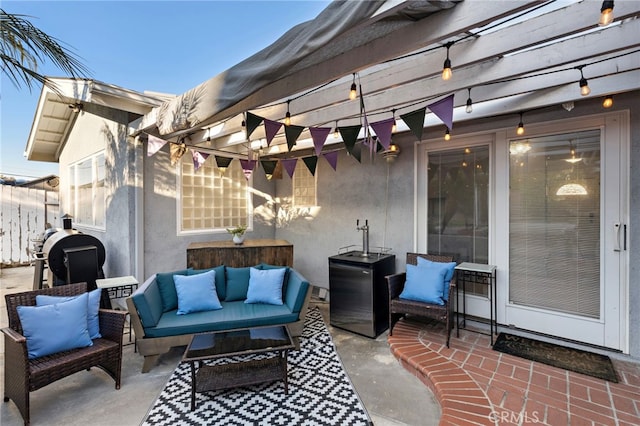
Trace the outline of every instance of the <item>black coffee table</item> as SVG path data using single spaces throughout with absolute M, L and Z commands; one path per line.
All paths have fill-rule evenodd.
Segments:
M 191 411 L 195 409 L 195 392 L 206 392 L 280 380 L 284 380 L 285 394 L 288 394 L 287 367 L 287 357 L 288 351 L 295 348 L 290 334 L 286 326 L 269 326 L 226 331 L 195 334 L 185 352 L 182 361 L 191 363 Z M 237 356 L 263 354 L 271 353 L 275 355 L 257 359 L 225 363 L 218 365 L 206 365 L 204 361 Z

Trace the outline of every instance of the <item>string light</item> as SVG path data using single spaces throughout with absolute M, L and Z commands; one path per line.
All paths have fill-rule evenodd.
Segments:
M 610 24 L 613 20 L 613 16 L 614 0 L 605 0 L 602 4 L 600 18 L 598 24 L 601 26 L 606 26 Z
M 602 104 L 604 108 L 609 108 L 613 106 L 613 98 L 611 95 L 607 95 L 609 96 L 606 96 Z
M 444 134 L 444 139 L 445 141 L 449 141 L 451 138 L 451 136 L 449 128 L 446 128 L 445 135 Z
M 466 107 L 465 109 L 466 113 L 472 113 L 473 109 L 471 95 L 470 97 L 471 88 L 468 88 L 468 98 L 466 102 Z
M 583 69 L 585 65 L 581 65 L 576 67 L 580 72 L 581 73 L 581 77 L 579 81 L 580 91 L 581 95 L 583 96 L 587 96 L 589 95 L 591 91 L 588 85 L 588 83 L 586 79 L 583 74 Z
M 353 81 L 350 88 L 349 97 L 350 100 L 355 100 L 357 96 L 357 92 L 356 79 L 356 75 L 357 74 L 353 73 Z
M 517 135 L 523 135 L 525 130 L 524 128 L 523 119 L 523 113 L 520 113 L 520 119 L 516 132 Z
M 287 111 L 285 117 L 284 123 L 286 126 L 290 126 L 291 124 L 291 115 L 289 109 L 290 100 L 287 100 Z
M 449 51 L 450 47 L 455 43 L 452 42 L 448 42 L 445 46 L 447 50 L 447 54 L 446 59 L 444 62 L 442 74 L 442 79 L 444 80 L 448 80 L 452 77 L 451 61 L 449 57 Z
M 397 126 L 395 116 L 396 109 L 392 109 L 393 120 L 392 129 L 392 133 L 395 133 L 397 130 Z
M 333 135 L 335 139 L 339 138 L 339 131 L 338 126 L 338 122 L 336 119 L 335 124 L 334 131 Z

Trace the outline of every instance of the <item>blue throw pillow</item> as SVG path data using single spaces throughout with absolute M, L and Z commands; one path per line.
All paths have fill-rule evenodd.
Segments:
M 417 261 L 417 267 L 431 267 L 444 269 L 446 273 L 444 277 L 443 288 L 443 299 L 446 303 L 448 301 L 449 293 L 449 288 L 450 282 L 453 277 L 455 270 L 456 262 L 434 262 L 424 258 L 418 256 Z
M 276 305 L 282 305 L 282 288 L 286 269 L 282 268 L 260 270 L 255 268 L 250 268 L 250 274 L 249 285 L 247 293 L 247 297 L 244 303 L 262 303 Z
M 402 299 L 417 301 L 440 305 L 444 305 L 443 294 L 443 282 L 446 271 L 444 269 L 419 267 L 415 265 L 408 264 L 406 267 L 406 281 L 402 292 L 399 297 Z
M 206 311 L 222 309 L 220 302 L 217 295 L 215 283 L 215 277 L 216 271 L 213 270 L 208 272 L 200 274 L 188 276 L 178 275 L 174 276 L 178 305 L 177 315 L 183 315 L 194 312 Z
M 102 293 L 102 289 L 96 289 L 88 293 L 87 328 L 91 339 L 96 339 L 102 337 L 100 333 L 99 314 L 100 302 Z M 36 305 L 41 306 L 64 302 L 72 300 L 80 296 L 59 296 L 37 295 L 36 298 Z
M 69 301 L 43 306 L 18 306 L 17 311 L 26 341 L 29 359 L 37 358 L 59 352 L 93 345 L 87 329 L 88 294 L 85 293 Z
M 219 300 L 225 300 L 226 296 L 226 289 L 225 266 L 221 265 L 216 267 L 207 269 L 195 270 L 189 269 L 187 275 L 195 275 L 211 271 L 212 270 L 216 271 L 215 277 L 215 281 L 216 289 Z
M 176 309 L 178 305 L 178 301 L 175 287 L 174 276 L 177 275 L 188 275 L 189 269 L 185 269 L 172 272 L 156 274 L 156 280 L 162 301 L 162 311 L 167 312 Z
M 250 267 L 232 268 L 234 267 L 226 267 L 226 296 L 225 301 L 232 301 L 245 300 L 247 297 L 250 275 Z

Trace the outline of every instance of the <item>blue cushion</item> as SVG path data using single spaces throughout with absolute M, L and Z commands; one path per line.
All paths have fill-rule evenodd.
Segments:
M 226 289 L 225 266 L 221 265 L 216 267 L 207 269 L 195 270 L 189 270 L 187 275 L 194 275 L 214 270 L 216 271 L 215 278 L 215 282 L 217 294 L 220 301 L 225 300 L 226 296 Z
M 247 297 L 244 303 L 263 303 L 275 305 L 282 305 L 282 290 L 284 277 L 286 270 L 285 268 L 266 269 L 262 270 L 254 268 L 250 268 L 250 274 L 249 285 L 247 293 Z
M 406 267 L 406 281 L 402 292 L 399 297 L 403 299 L 423 302 L 440 305 L 444 305 L 443 294 L 443 280 L 447 270 L 440 268 L 431 268 L 419 267 L 415 265 L 408 264 Z
M 174 278 L 178 301 L 178 306 L 177 315 L 184 315 L 189 313 L 213 310 L 222 309 L 221 305 L 216 292 L 215 279 L 216 271 L 213 270 L 200 274 L 188 276 L 175 275 Z
M 133 293 L 132 298 L 136 309 L 140 317 L 143 327 L 147 328 L 156 326 L 163 313 L 162 308 L 162 299 L 155 275 L 152 279 L 146 282 L 138 289 Z
M 229 301 L 246 300 L 249 285 L 250 273 L 250 267 L 235 268 L 231 267 L 226 267 L 226 296 L 225 301 Z
M 164 273 L 157 273 L 156 278 L 157 284 L 159 289 L 162 301 L 162 312 L 167 312 L 171 310 L 176 309 L 178 305 L 178 301 L 173 277 L 176 275 L 187 275 L 190 270 L 187 269 Z
M 88 309 L 87 314 L 88 318 L 87 323 L 87 328 L 91 339 L 101 338 L 99 320 L 99 312 L 102 289 L 96 289 L 88 293 Z M 38 295 L 36 297 L 36 305 L 39 306 L 49 305 L 69 301 L 80 296 L 60 296 Z
M 17 311 L 26 341 L 29 359 L 37 358 L 59 352 L 93 345 L 87 329 L 88 294 L 85 293 L 69 301 L 43 306 L 18 306 Z
M 449 293 L 449 285 L 455 271 L 456 262 L 434 262 L 424 258 L 418 257 L 417 260 L 417 267 L 429 267 L 440 268 L 444 269 L 446 273 L 444 277 L 443 288 L 443 299 L 445 302 L 448 301 Z
M 305 299 L 307 295 L 309 284 L 307 280 L 295 270 L 291 269 L 289 272 L 287 280 L 284 302 L 294 313 L 299 313 L 303 307 Z

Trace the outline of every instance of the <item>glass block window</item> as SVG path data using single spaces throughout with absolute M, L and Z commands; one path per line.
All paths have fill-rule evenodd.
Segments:
M 184 232 L 217 231 L 241 225 L 250 226 L 250 184 L 244 174 L 239 160 L 234 159 L 224 173 L 218 168 L 213 155 L 196 171 L 194 167 L 191 155 L 185 155 L 180 162 L 179 202 L 180 222 L 179 231 Z
M 302 161 L 299 161 L 296 167 L 292 182 L 293 190 L 293 205 L 297 207 L 308 207 L 317 205 L 316 188 L 317 190 L 316 181 L 316 176 L 313 175 Z M 316 175 L 318 173 L 316 169 Z
M 105 187 L 105 156 L 103 151 L 97 154 L 75 163 L 69 165 L 69 211 L 73 219 L 73 223 L 89 226 L 104 228 L 105 224 L 105 198 L 106 194 Z

